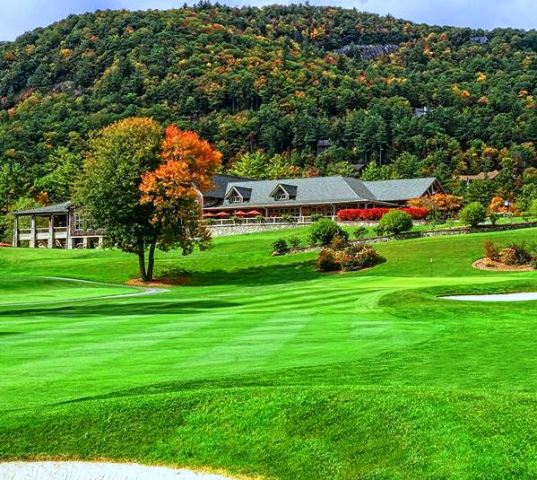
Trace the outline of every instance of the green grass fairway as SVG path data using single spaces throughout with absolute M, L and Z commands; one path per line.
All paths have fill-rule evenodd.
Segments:
M 350 479 L 537 479 L 537 302 L 481 304 L 438 299 L 441 294 L 537 291 L 537 272 L 501 273 L 476 271 L 470 264 L 482 255 L 483 240 L 535 239 L 537 229 L 392 242 L 376 246 L 388 262 L 359 274 L 319 274 L 313 267 L 314 252 L 272 258 L 270 245 L 279 236 L 307 235 L 306 229 L 216 239 L 214 249 L 183 258 L 175 252 L 158 255 L 158 269 L 161 273 L 191 276 L 191 284 L 153 295 L 116 297 L 141 291 L 121 284 L 136 275 L 136 258 L 116 251 L 0 250 L 0 459 L 47 457 L 128 460 L 140 462 L 221 469 L 237 474 L 287 480 Z M 68 281 L 57 277 L 91 280 L 90 284 Z

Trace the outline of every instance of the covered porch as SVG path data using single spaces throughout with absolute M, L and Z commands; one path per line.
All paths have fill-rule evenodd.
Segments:
M 62 203 L 33 209 L 14 212 L 13 247 L 46 248 L 59 248 L 63 249 L 84 248 L 93 248 L 102 246 L 104 237 L 103 232 L 85 231 L 80 228 L 82 222 L 76 214 L 70 201 Z

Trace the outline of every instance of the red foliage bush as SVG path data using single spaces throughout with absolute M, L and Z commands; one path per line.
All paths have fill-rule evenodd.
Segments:
M 380 220 L 382 216 L 389 212 L 390 208 L 377 208 L 359 209 L 344 209 L 337 212 L 338 219 L 341 221 L 353 221 L 357 220 L 370 221 Z M 415 220 L 421 220 L 426 218 L 429 212 L 427 208 L 409 207 L 407 208 L 400 208 L 399 210 L 407 213 Z

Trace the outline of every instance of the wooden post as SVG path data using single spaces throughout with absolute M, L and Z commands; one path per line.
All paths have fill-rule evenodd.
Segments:
M 49 232 L 48 236 L 47 247 L 51 249 L 55 247 L 55 241 L 54 220 L 54 216 L 52 213 L 49 218 Z
M 36 216 L 32 214 L 31 219 L 31 227 L 29 245 L 30 248 L 35 248 L 38 246 L 37 241 L 36 220 Z
M 13 247 L 16 248 L 19 246 L 19 226 L 18 217 L 16 214 L 14 219 L 13 236 Z

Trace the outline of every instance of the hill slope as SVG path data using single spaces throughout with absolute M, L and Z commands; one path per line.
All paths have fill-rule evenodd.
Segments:
M 122 117 L 148 114 L 163 122 L 175 122 L 198 131 L 219 146 L 228 163 L 245 151 L 263 149 L 269 156 L 285 152 L 284 161 L 322 173 L 339 160 L 354 162 L 375 159 L 381 150 L 385 161 L 402 157 L 396 175 L 435 175 L 447 180 L 453 172 L 476 172 L 498 167 L 505 157 L 516 157 L 516 175 L 535 163 L 535 149 L 526 143 L 537 141 L 537 117 L 534 98 L 537 75 L 537 33 L 509 30 L 489 32 L 483 45 L 473 37 L 484 34 L 467 29 L 433 27 L 346 9 L 299 6 L 232 9 L 202 5 L 194 8 L 147 12 L 105 11 L 73 16 L 46 28 L 27 33 L 15 41 L 0 46 L 0 212 L 21 195 L 43 191 L 59 196 L 40 180 L 55 170 L 68 151 L 76 167 L 89 132 Z M 335 146 L 319 158 L 315 157 L 317 141 L 331 138 Z M 429 106 L 429 115 L 419 118 L 414 115 L 413 107 Z

